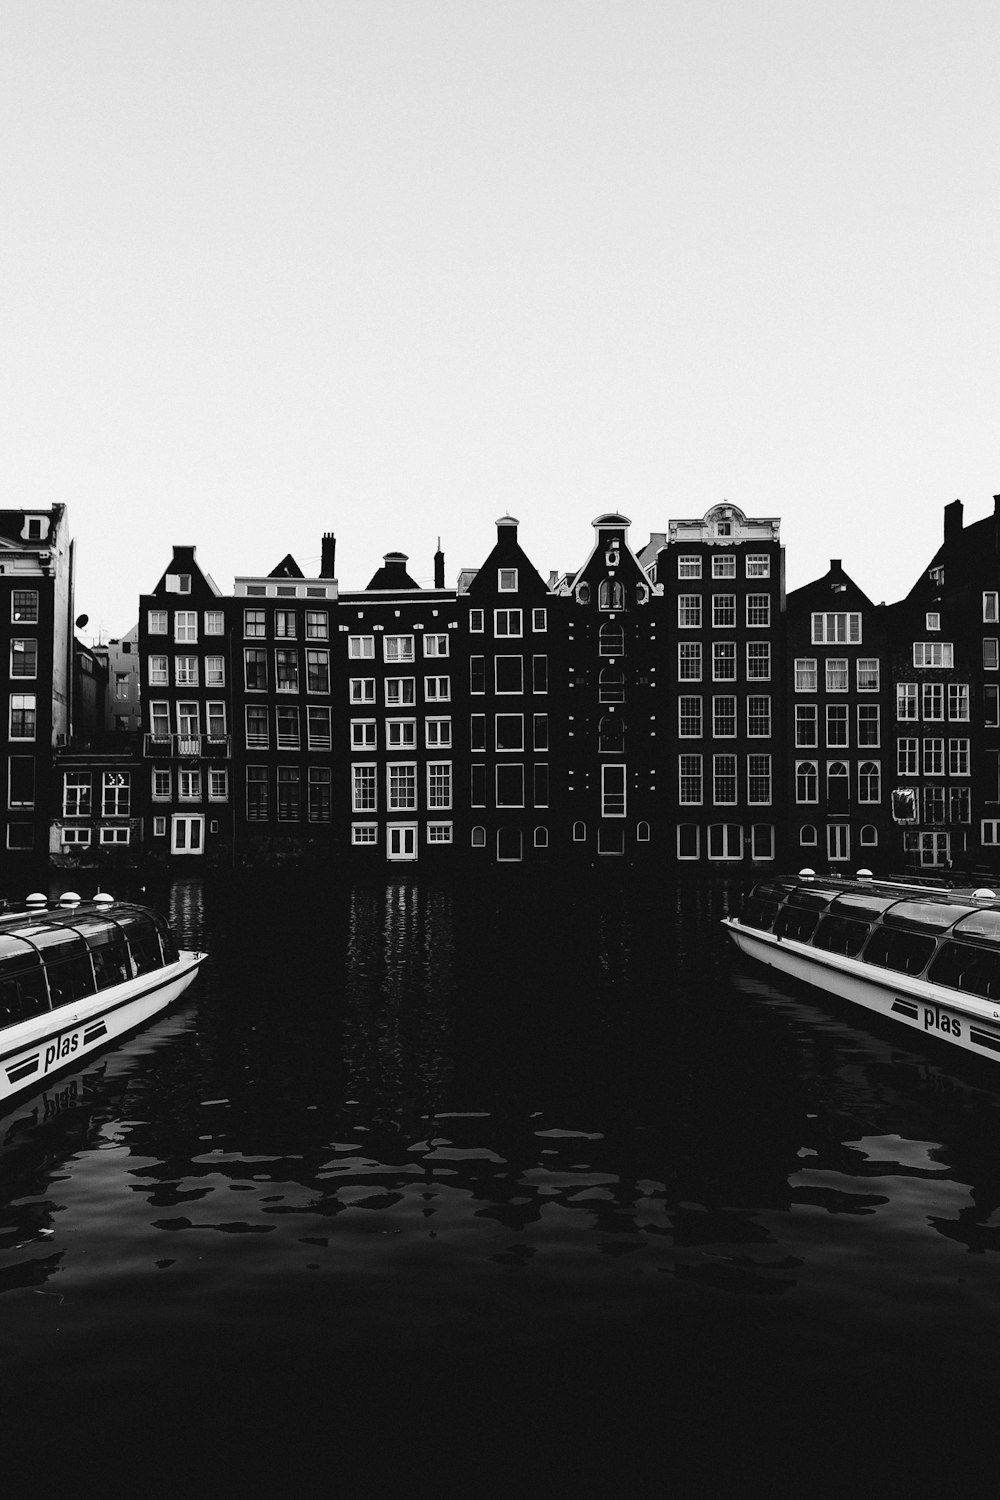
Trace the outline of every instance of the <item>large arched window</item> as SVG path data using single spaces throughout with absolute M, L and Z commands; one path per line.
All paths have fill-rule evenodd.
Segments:
M 843 761 L 834 761 L 827 764 L 827 789 L 828 811 L 833 812 L 846 812 L 850 804 L 850 789 L 848 765 Z
M 859 803 L 879 803 L 881 794 L 880 787 L 880 767 L 878 762 L 872 761 L 865 761 L 860 764 L 858 773 L 859 781 Z
M 619 581 L 604 579 L 599 586 L 599 609 L 604 610 L 612 610 L 619 611 L 623 609 L 625 600 L 623 584 Z
M 601 670 L 599 681 L 599 702 L 604 703 L 621 703 L 625 701 L 625 684 L 624 673 L 620 668 L 608 666 Z
M 818 801 L 818 772 L 816 763 L 811 761 L 798 761 L 796 765 L 796 801 L 800 803 L 814 803 Z
M 621 657 L 624 653 L 624 632 L 621 626 L 607 622 L 600 627 L 599 650 L 601 656 L 610 657 Z

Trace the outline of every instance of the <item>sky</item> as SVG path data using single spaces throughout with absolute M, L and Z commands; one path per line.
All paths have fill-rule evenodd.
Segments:
M 407 552 L 412 576 L 430 584 L 439 536 L 449 584 L 491 551 L 498 516 L 518 517 L 520 542 L 543 576 L 582 565 L 601 512 L 624 511 L 636 550 L 657 530 L 727 499 L 752 516 L 781 517 L 789 589 L 813 580 L 837 557 L 873 600 L 901 598 L 941 542 L 943 506 L 961 497 L 968 523 L 990 513 L 1000 482 L 1000 113 L 996 95 L 1000 8 L 991 0 L 251 0 L 0 0 L 0 507 L 66 506 L 78 549 L 77 610 L 90 616 L 86 640 L 123 634 L 181 543 L 227 593 L 235 576 L 266 574 L 290 551 L 307 575 L 318 573 L 322 533 L 335 532 L 340 586 L 363 588 L 389 550 Z

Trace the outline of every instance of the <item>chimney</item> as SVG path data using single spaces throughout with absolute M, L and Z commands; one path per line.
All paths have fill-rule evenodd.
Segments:
M 496 521 L 498 536 L 498 544 L 509 546 L 517 543 L 517 532 L 519 521 L 508 514 Z
M 441 549 L 441 540 L 438 536 L 437 550 L 434 556 L 434 585 L 435 589 L 443 589 L 445 586 L 445 561 L 443 552 Z
M 321 555 L 320 578 L 331 578 L 335 578 L 335 562 L 336 540 L 334 533 L 329 532 L 323 534 L 321 546 Z
M 944 507 L 944 541 L 946 545 L 954 541 L 961 535 L 963 528 L 963 504 L 959 498 Z

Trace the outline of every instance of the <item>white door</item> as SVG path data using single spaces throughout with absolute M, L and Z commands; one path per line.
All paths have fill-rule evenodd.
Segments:
M 417 824 L 389 824 L 387 830 L 387 856 L 389 860 L 417 860 Z
M 920 836 L 920 864 L 924 867 L 941 867 L 947 865 L 950 861 L 950 834 L 937 832 L 922 832 Z
M 827 827 L 827 852 L 830 860 L 843 861 L 849 859 L 850 851 L 850 825 L 846 823 L 830 823 Z
M 172 818 L 171 841 L 171 853 L 176 854 L 199 855 L 203 852 L 204 842 L 204 825 L 205 819 L 203 815 L 175 814 Z

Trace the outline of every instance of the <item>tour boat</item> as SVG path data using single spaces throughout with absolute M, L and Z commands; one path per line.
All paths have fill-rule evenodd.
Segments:
M 728 918 L 723 923 L 739 950 L 782 972 L 981 1057 L 1000 1061 L 1000 898 L 991 890 L 949 890 L 877 880 L 863 870 L 856 879 L 822 878 L 805 869 L 796 877 L 765 880 L 754 887 L 739 918 Z
M 41 896 L 29 897 L 24 911 L 0 916 L 0 1111 L 12 1097 L 43 1083 L 53 1074 L 122 1036 L 171 1004 L 191 984 L 206 954 L 179 950 L 167 922 L 155 911 L 98 893 L 89 903 L 69 892 L 53 907 Z

